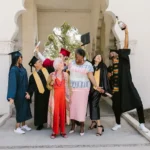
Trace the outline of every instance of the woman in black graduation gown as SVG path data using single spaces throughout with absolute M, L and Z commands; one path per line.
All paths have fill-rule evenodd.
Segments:
M 35 67 L 35 71 L 30 75 L 29 80 L 28 92 L 32 98 L 33 92 L 34 94 L 34 113 L 34 125 L 37 126 L 37 130 L 41 130 L 43 128 L 43 124 L 48 122 L 47 121 L 48 104 L 50 92 L 47 88 L 47 77 L 45 77 L 50 75 L 48 74 L 54 71 L 54 69 L 53 67 L 43 68 L 41 60 L 38 59 L 34 56 L 31 60 L 29 64 L 31 67 Z M 43 92 L 40 92 L 40 88 L 43 87 Z M 36 75 L 36 76 L 33 75 L 37 74 Z
M 16 128 L 14 131 L 14 132 L 19 134 L 23 134 L 25 133 L 24 130 L 28 131 L 32 130 L 25 124 L 25 121 L 31 119 L 32 117 L 30 107 L 30 100 L 29 102 L 30 97 L 28 93 L 26 93 L 27 91 L 28 85 L 28 81 L 26 69 L 22 66 L 22 56 L 20 52 L 17 51 L 9 54 L 13 55 L 12 56 L 12 63 L 10 67 L 9 73 L 8 86 L 7 98 L 10 103 L 10 104 L 14 104 L 16 109 L 16 119 L 17 125 L 16 123 Z
M 91 88 L 89 96 L 89 100 L 90 114 L 90 119 L 92 120 L 91 127 L 90 125 L 89 129 L 92 129 L 97 127 L 97 133 L 96 135 L 98 136 L 102 134 L 103 131 L 104 133 L 104 127 L 101 125 L 100 120 L 100 113 L 99 102 L 101 97 L 101 93 L 96 90 L 95 89 L 92 85 Z M 110 93 L 109 80 L 108 82 L 107 73 L 107 67 L 103 62 L 101 55 L 98 55 L 94 57 L 92 61 L 92 64 L 94 68 L 94 76 L 96 81 L 98 85 L 104 89 L 104 91 Z

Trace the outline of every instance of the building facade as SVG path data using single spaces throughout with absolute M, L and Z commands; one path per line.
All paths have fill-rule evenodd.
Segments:
M 150 35 L 150 27 L 149 29 L 150 22 L 149 18 L 150 14 L 149 3 L 147 0 L 125 0 L 127 1 L 121 0 L 0 0 L 0 65 L 1 71 L 0 78 L 1 76 L 0 89 L 0 115 L 5 114 L 10 112 L 10 108 L 8 103 L 6 99 L 8 78 L 8 74 L 10 63 L 10 56 L 7 54 L 17 49 L 21 49 L 23 56 L 24 65 L 30 75 L 30 70 L 28 63 L 33 54 L 33 50 L 38 40 L 42 42 L 40 49 L 42 52 L 44 48 L 44 43 L 46 42 L 48 34 L 52 31 L 53 28 L 61 25 L 65 21 L 79 29 L 79 31 L 82 35 L 82 33 L 91 32 L 91 43 L 87 46 L 87 50 L 90 57 L 93 57 L 97 52 L 102 54 L 107 65 L 109 65 L 108 52 L 109 54 L 109 48 L 118 48 L 123 46 L 124 34 L 119 28 L 116 21 L 115 16 L 117 16 L 127 24 L 129 29 L 129 39 L 130 37 L 129 46 L 132 51 L 130 58 L 131 60 L 131 69 L 133 77 L 133 80 L 140 94 L 144 104 L 144 108 L 150 108 L 149 93 L 150 85 L 149 70 L 149 66 L 148 68 L 150 62 L 149 58 L 150 50 L 149 52 L 150 42 L 149 43 Z

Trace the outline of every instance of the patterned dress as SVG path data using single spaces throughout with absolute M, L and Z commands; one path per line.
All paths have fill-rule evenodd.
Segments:
M 72 89 L 71 103 L 70 108 L 70 119 L 82 122 L 86 121 L 85 120 L 87 107 L 89 92 L 91 84 L 87 74 L 94 71 L 93 67 L 91 63 L 87 61 L 82 65 L 77 65 L 75 61 L 72 61 L 70 65 L 69 64 L 70 77 L 70 81 Z

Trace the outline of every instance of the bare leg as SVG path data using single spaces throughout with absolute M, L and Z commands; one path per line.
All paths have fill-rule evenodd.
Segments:
M 72 123 L 71 130 L 72 131 L 76 130 L 75 129 L 75 120 L 71 120 Z
M 91 130 L 97 127 L 97 122 L 94 120 L 91 121 L 91 126 L 90 124 L 89 130 Z
M 20 123 L 16 123 L 16 129 L 20 127 Z
M 84 122 L 81 122 L 80 131 L 80 133 L 84 133 Z
M 25 122 L 22 122 L 22 126 L 25 126 Z
M 97 120 L 97 136 L 98 134 L 101 135 L 102 134 L 103 128 L 101 126 L 100 120 Z

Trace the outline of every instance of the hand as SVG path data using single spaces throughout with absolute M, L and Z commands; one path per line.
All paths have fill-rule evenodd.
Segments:
M 110 73 L 107 74 L 108 78 L 109 80 L 112 75 L 111 73 Z
M 52 81 L 55 81 L 56 77 L 53 73 L 52 76 Z
M 98 87 L 97 86 L 97 91 L 101 92 L 99 93 L 104 93 L 105 92 L 102 88 Z
M 14 100 L 10 98 L 9 101 L 10 104 L 14 104 Z
M 39 47 L 35 47 L 35 53 L 38 53 L 39 51 Z
M 26 99 L 30 99 L 30 95 L 26 92 L 26 96 L 25 97 Z

